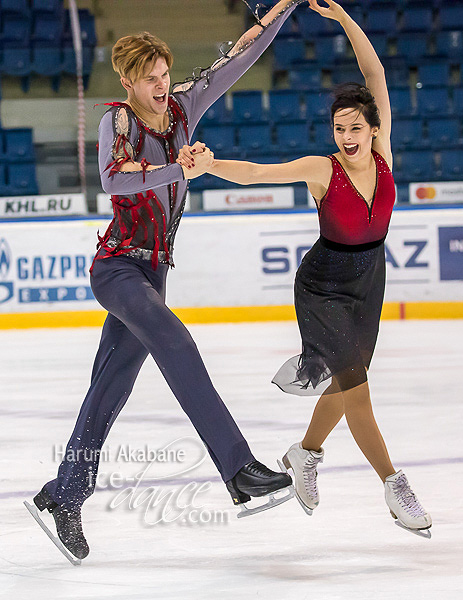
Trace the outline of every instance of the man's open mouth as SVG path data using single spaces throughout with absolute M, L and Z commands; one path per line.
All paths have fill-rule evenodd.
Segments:
M 153 96 L 153 99 L 157 102 L 161 104 L 165 102 L 167 94 L 162 94 L 164 95 Z

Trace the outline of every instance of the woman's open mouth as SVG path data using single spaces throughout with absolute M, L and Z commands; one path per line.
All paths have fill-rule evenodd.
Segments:
M 359 148 L 359 145 L 357 144 L 344 144 L 343 146 L 345 151 L 348 156 L 352 156 L 356 154 Z

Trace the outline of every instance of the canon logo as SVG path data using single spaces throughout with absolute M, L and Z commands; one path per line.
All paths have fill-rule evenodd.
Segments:
M 246 195 L 232 194 L 228 194 L 225 198 L 225 202 L 229 205 L 252 204 L 273 204 L 274 200 L 273 195 Z

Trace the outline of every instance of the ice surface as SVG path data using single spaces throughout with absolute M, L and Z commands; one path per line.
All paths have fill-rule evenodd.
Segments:
M 343 419 L 325 443 L 326 460 L 319 470 L 320 505 L 309 518 L 295 500 L 253 517 L 238 520 L 230 498 L 209 457 L 195 470 L 179 475 L 179 463 L 154 463 L 136 493 L 148 496 L 151 485 L 165 493 L 210 483 L 210 490 L 200 492 L 196 506 L 205 520 L 219 510 L 225 522 L 196 524 L 179 520 L 150 526 L 145 522 L 159 520 L 162 502 L 145 515 L 145 506 L 107 508 L 122 490 L 99 490 L 84 505 L 83 521 L 91 552 L 80 568 L 68 564 L 22 506 L 55 474 L 58 463 L 52 448 L 67 441 L 86 390 L 99 337 L 98 329 L 0 331 L 1 488 L 0 597 L 17 600 L 90 599 L 130 600 L 152 598 L 168 599 L 271 598 L 287 600 L 362 600 L 410 597 L 422 600 L 461 599 L 463 586 L 462 516 L 463 510 L 462 388 L 463 352 L 463 321 L 383 322 L 370 377 L 375 413 L 396 469 L 403 468 L 420 500 L 433 516 L 432 540 L 423 540 L 396 527 L 384 502 L 382 484 L 357 447 Z M 300 351 L 296 323 L 195 326 L 190 327 L 215 384 L 247 438 L 257 458 L 274 467 L 289 445 L 302 437 L 316 399 L 285 395 L 269 381 L 284 360 Z M 116 471 L 129 487 L 146 463 L 116 459 L 120 448 L 158 451 L 176 439 L 196 435 L 151 359 L 146 361 L 133 393 L 107 439 L 108 455 L 99 468 L 104 477 Z M 189 438 L 171 447 L 184 448 L 192 465 L 202 454 L 202 447 Z M 175 507 L 183 506 L 177 494 Z M 167 479 L 154 481 L 159 474 Z

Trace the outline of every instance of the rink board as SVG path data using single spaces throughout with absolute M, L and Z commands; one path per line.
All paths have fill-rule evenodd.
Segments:
M 176 240 L 175 257 L 176 268 L 169 273 L 167 302 L 187 322 L 282 320 L 295 318 L 292 304 L 294 274 L 302 258 L 318 237 L 318 219 L 315 211 L 293 211 L 289 213 L 214 215 L 187 215 L 183 220 Z M 97 229 L 102 235 L 109 219 L 68 218 L 0 222 L 0 327 L 71 326 L 100 324 L 104 316 L 91 291 L 88 271 L 93 257 Z M 463 318 L 463 208 L 423 208 L 395 209 L 386 245 L 387 282 L 384 318 Z

